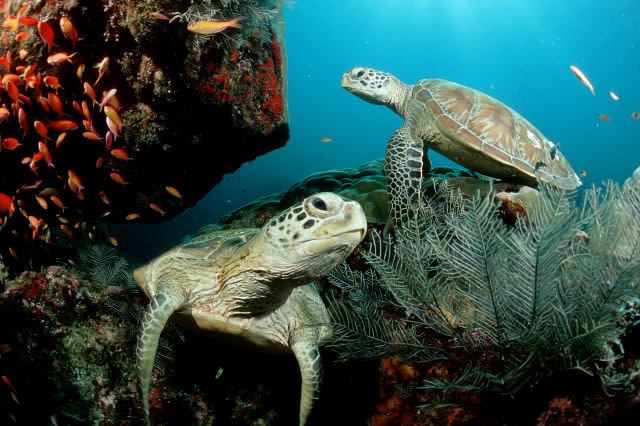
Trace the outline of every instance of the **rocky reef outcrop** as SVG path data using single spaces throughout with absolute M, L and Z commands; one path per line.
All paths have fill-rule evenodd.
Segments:
M 281 0 L 216 0 L 138 1 L 114 0 L 88 1 L 2 2 L 3 32 L 0 41 L 0 68 L 4 76 L 0 114 L 0 194 L 6 197 L 0 207 L 0 254 L 16 259 L 30 256 L 45 244 L 68 246 L 80 240 L 109 237 L 95 223 L 133 220 L 146 223 L 164 221 L 192 206 L 224 177 L 242 164 L 285 144 L 289 136 L 286 94 L 286 60 L 284 44 Z M 239 28 L 229 28 L 212 35 L 194 33 L 186 28 L 197 21 L 226 21 L 242 16 Z

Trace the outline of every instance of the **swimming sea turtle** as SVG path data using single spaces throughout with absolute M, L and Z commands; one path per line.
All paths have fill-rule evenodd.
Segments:
M 136 351 L 136 361 L 143 405 L 147 422 L 149 422 L 149 389 L 156 350 L 161 332 L 169 317 L 184 327 L 271 352 L 293 352 L 299 364 L 302 380 L 299 422 L 304 425 L 318 390 L 321 376 L 321 363 L 318 346 L 331 336 L 328 313 L 318 293 L 307 284 L 321 277 L 346 258 L 364 237 L 367 227 L 366 217 L 360 205 L 354 201 L 346 201 L 333 193 L 320 193 L 309 197 L 283 212 L 260 229 L 218 231 L 195 238 L 170 250 L 134 271 L 134 278 L 150 300 L 142 316 Z
M 346 90 L 371 103 L 386 105 L 406 120 L 390 138 L 386 149 L 385 168 L 390 205 L 390 216 L 396 225 L 404 223 L 416 214 L 420 202 L 423 171 L 428 171 L 431 167 L 427 154 L 427 148 L 431 148 L 463 166 L 491 177 L 509 179 L 534 186 L 538 179 L 561 188 L 572 189 L 582 184 L 570 165 L 554 144 L 522 116 L 499 101 L 479 91 L 443 79 L 423 79 L 412 85 L 405 84 L 390 74 L 364 67 L 357 67 L 343 74 L 341 84 Z

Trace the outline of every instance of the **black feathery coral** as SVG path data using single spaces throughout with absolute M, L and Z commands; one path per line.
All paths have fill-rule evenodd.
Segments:
M 329 343 L 341 360 L 393 356 L 418 363 L 446 359 L 460 366 L 458 378 L 448 381 L 431 380 L 422 382 L 422 388 L 447 394 L 452 388 L 485 389 L 507 394 L 515 393 L 534 376 L 534 370 L 543 363 L 552 370 L 575 368 L 600 375 L 604 386 L 613 386 L 620 379 L 611 368 L 615 359 L 607 344 L 620 334 L 621 308 L 640 293 L 640 185 L 630 181 L 621 189 L 612 183 L 585 191 L 581 205 L 577 206 L 575 194 L 542 184 L 539 199 L 527 218 L 518 218 L 514 226 L 506 226 L 499 218 L 493 194 L 464 201 L 444 183 L 439 183 L 435 196 L 423 198 L 424 204 L 414 223 L 403 226 L 394 242 L 373 231 L 371 245 L 364 255 L 372 270 L 364 273 L 353 271 L 344 263 L 329 274 L 329 281 L 341 289 L 340 296 L 327 297 L 327 303 L 334 322 L 334 337 Z M 464 350 L 465 357 L 455 355 L 429 336 L 445 337 L 451 347 Z M 488 356 L 501 362 L 485 363 Z

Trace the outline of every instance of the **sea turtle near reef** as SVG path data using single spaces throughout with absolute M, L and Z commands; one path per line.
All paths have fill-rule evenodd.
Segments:
M 404 223 L 416 214 L 420 203 L 423 172 L 429 171 L 431 166 L 426 149 L 431 148 L 468 169 L 493 177 L 510 180 L 534 186 L 539 180 L 564 189 L 573 189 L 583 184 L 568 162 L 555 145 L 521 115 L 499 101 L 479 91 L 443 79 L 423 79 L 412 85 L 407 85 L 390 74 L 364 67 L 356 67 L 343 74 L 341 84 L 346 90 L 371 103 L 388 106 L 405 120 L 402 126 L 395 131 L 388 142 L 385 160 L 385 172 L 387 179 L 387 190 L 390 200 L 390 218 L 395 226 Z
M 134 271 L 135 280 L 150 300 L 142 316 L 136 351 L 136 362 L 145 418 L 149 424 L 149 389 L 158 341 L 166 321 L 170 318 L 183 327 L 215 336 L 229 342 L 239 343 L 272 353 L 293 353 L 298 361 L 302 379 L 299 420 L 304 425 L 318 391 L 321 375 L 321 363 L 318 346 L 331 337 L 328 313 L 318 293 L 307 284 L 321 277 L 347 257 L 364 237 L 367 227 L 366 217 L 360 205 L 331 193 L 319 193 L 308 198 L 286 210 L 259 229 L 217 231 L 197 237 L 170 250 Z

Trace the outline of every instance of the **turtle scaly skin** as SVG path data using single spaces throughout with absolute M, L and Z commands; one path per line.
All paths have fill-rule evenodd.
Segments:
M 134 278 L 150 300 L 142 318 L 137 345 L 136 360 L 145 418 L 149 423 L 149 388 L 159 336 L 169 318 L 186 328 L 273 353 L 294 353 L 299 365 L 302 379 L 300 409 L 300 425 L 305 423 L 318 392 L 321 376 L 321 362 L 318 347 L 332 335 L 328 313 L 319 295 L 308 283 L 316 280 L 345 259 L 360 242 L 366 233 L 366 217 L 360 205 L 330 193 L 320 193 L 306 199 L 283 212 L 260 229 L 220 231 L 198 237 L 167 252 L 134 271 Z
M 386 105 L 406 120 L 389 139 L 385 160 L 385 172 L 387 179 L 387 190 L 390 200 L 390 217 L 396 226 L 406 223 L 417 214 L 421 199 L 422 172 L 430 170 L 431 166 L 427 156 L 427 149 L 431 148 L 468 169 L 496 178 L 512 180 L 535 186 L 539 180 L 564 189 L 573 189 L 582 184 L 568 162 L 555 145 L 521 115 L 497 100 L 479 91 L 441 79 L 422 79 L 414 85 L 406 85 L 390 74 L 364 67 L 357 67 L 343 74 L 341 84 L 348 91 L 371 103 Z

